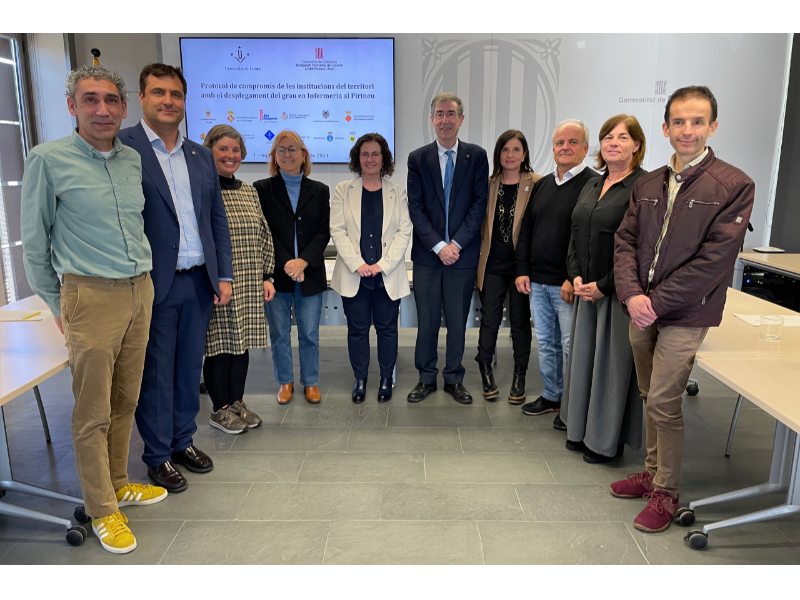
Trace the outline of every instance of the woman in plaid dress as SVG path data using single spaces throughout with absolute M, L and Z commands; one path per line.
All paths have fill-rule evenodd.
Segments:
M 242 136 L 233 128 L 227 125 L 216 125 L 207 134 L 204 145 L 212 150 L 219 176 L 232 245 L 234 275 L 230 302 L 224 306 L 215 306 L 207 332 L 203 372 L 205 384 L 213 404 L 213 411 L 210 416 L 210 425 L 230 434 L 238 434 L 261 425 L 263 421 L 244 404 L 243 397 L 249 361 L 248 348 L 267 348 L 267 332 L 263 302 L 270 302 L 274 296 L 273 275 L 275 262 L 272 237 L 255 189 L 248 184 L 236 179 L 234 174 L 246 156 L 246 148 Z

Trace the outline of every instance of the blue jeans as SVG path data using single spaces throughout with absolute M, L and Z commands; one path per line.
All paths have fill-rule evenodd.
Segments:
M 293 302 L 299 341 L 300 380 L 304 387 L 318 386 L 319 380 L 319 328 L 323 298 L 322 293 L 307 297 L 301 297 L 300 283 L 296 283 L 294 293 L 277 292 L 271 302 L 265 303 L 265 312 L 268 322 L 275 381 L 281 385 L 294 382 L 291 342 L 291 316 Z
M 545 285 L 531 282 L 530 304 L 534 320 L 535 334 L 539 351 L 539 364 L 541 376 L 545 387 L 542 395 L 545 399 L 556 402 L 561 402 L 563 390 L 563 365 L 567 362 L 569 354 L 570 336 L 573 312 L 573 306 L 565 302 L 560 295 L 561 286 Z

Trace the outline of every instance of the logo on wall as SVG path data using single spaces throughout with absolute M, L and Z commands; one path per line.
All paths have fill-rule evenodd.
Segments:
M 323 48 L 315 48 L 315 58 L 318 59 L 323 59 Z
M 349 122 L 352 120 L 351 111 L 346 111 L 346 115 L 345 119 L 348 123 Z
M 204 132 L 200 134 L 201 139 L 204 140 L 205 140 L 206 136 L 206 133 Z
M 356 132 L 352 131 L 350 133 L 350 138 L 349 138 L 351 142 L 355 142 L 356 138 Z
M 235 121 L 234 112 L 235 111 L 227 111 L 228 115 L 227 120 L 232 123 L 233 122 Z
M 208 119 L 211 115 L 211 113 L 210 109 L 206 109 L 205 111 L 205 115 Z
M 231 56 L 235 58 L 239 63 L 242 63 L 249 55 L 249 53 L 243 53 L 240 45 L 236 54 L 232 53 L 231 52 Z
M 489 39 L 470 42 L 464 39 L 422 40 L 422 61 L 421 70 L 423 101 L 419 106 L 423 138 L 429 144 L 435 137 L 430 122 L 430 103 L 437 93 L 464 90 L 460 94 L 466 112 L 481 116 L 488 108 L 488 102 L 497 107 L 493 119 L 484 122 L 479 118 L 464 123 L 464 138 L 483 147 L 493 147 L 498 134 L 511 128 L 523 130 L 528 137 L 532 167 L 537 172 L 542 172 L 552 166 L 552 143 L 550 135 L 556 124 L 556 106 L 555 93 L 559 86 L 560 68 L 559 60 L 561 39 L 518 39 L 511 41 Z M 506 88 L 498 89 L 488 83 L 496 77 L 496 81 L 507 81 Z M 525 98 L 524 103 L 514 106 L 506 100 L 510 98 Z M 485 102 L 484 96 L 488 87 L 490 96 Z
M 665 95 L 667 92 L 667 80 L 659 80 L 655 82 L 655 95 Z
M 264 134 L 268 141 L 272 141 L 272 140 L 275 136 L 275 134 L 270 130 L 269 130 Z
M 324 119 L 328 119 L 330 115 L 330 112 L 327 110 L 323 110 L 322 112 L 322 116 Z
M 328 132 L 328 134 L 326 137 L 327 141 L 332 142 L 334 138 L 333 137 L 332 132 Z
M 282 115 L 281 116 L 282 120 L 286 120 L 288 115 L 286 114 L 288 113 L 284 112 L 280 114 Z

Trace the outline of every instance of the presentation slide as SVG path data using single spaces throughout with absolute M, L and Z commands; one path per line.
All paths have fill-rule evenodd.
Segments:
M 188 138 L 200 142 L 215 124 L 230 124 L 245 138 L 248 153 L 244 162 L 266 162 L 273 139 L 282 130 L 292 130 L 302 137 L 315 163 L 347 163 L 353 142 L 365 133 L 377 132 L 385 137 L 394 154 L 394 40 L 390 38 L 368 39 L 180 38 L 182 68 L 187 81 L 186 118 Z

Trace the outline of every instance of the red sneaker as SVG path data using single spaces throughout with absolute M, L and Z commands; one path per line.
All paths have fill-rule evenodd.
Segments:
M 609 489 L 612 495 L 621 498 L 639 498 L 644 497 L 653 491 L 652 477 L 648 471 L 628 475 L 627 479 L 621 480 L 610 484 Z
M 668 528 L 678 507 L 678 499 L 673 497 L 668 493 L 662 490 L 655 490 L 645 496 L 650 499 L 647 505 L 634 520 L 634 527 L 639 530 L 646 532 L 659 532 Z

